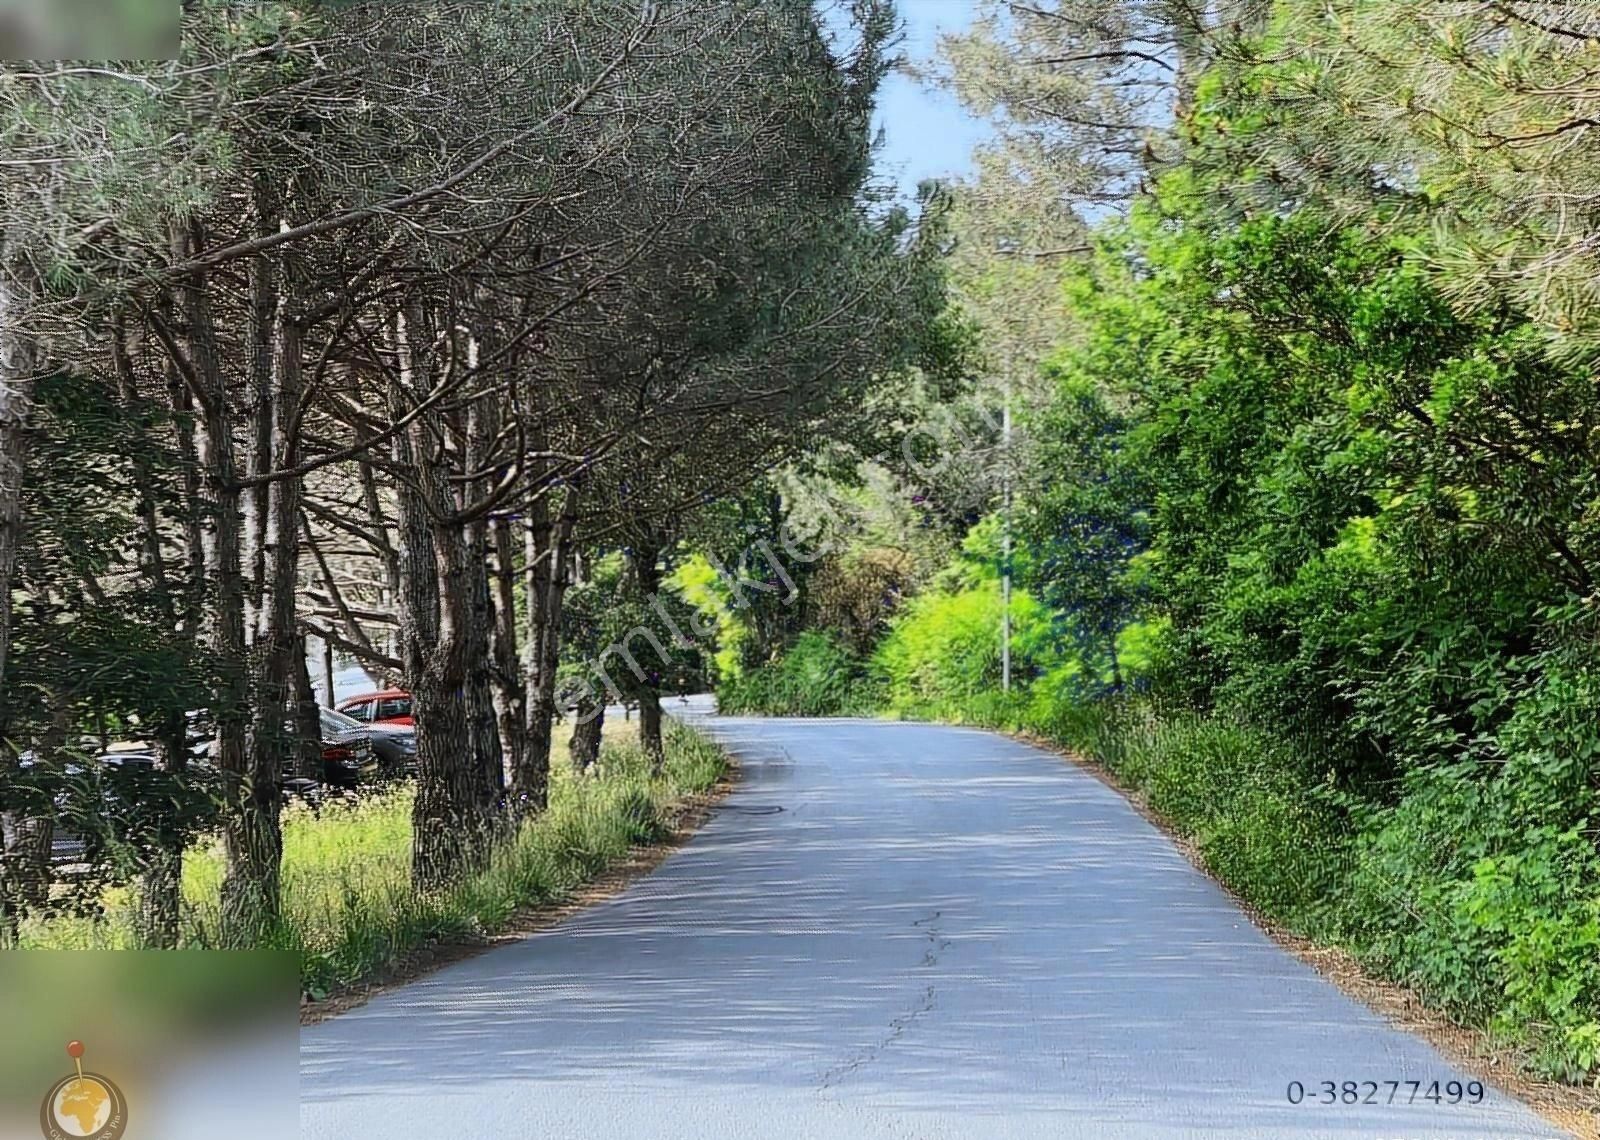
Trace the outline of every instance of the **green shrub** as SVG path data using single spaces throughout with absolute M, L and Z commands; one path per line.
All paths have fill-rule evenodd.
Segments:
M 996 716 L 1009 715 L 1010 700 L 997 700 L 1001 681 L 1001 596 L 998 581 L 985 580 L 953 590 L 934 591 L 917 597 L 907 605 L 874 655 L 874 666 L 885 681 L 887 703 L 895 712 L 993 723 Z M 1012 596 L 1012 666 L 1018 689 L 1058 663 L 1048 612 L 1036 599 L 1021 590 Z
M 824 633 L 812 631 L 801 635 L 792 647 L 776 662 L 722 682 L 717 689 L 718 709 L 727 714 L 752 713 L 785 716 L 850 716 L 873 715 L 881 705 L 881 693 L 866 664 Z
M 1561 834 L 1542 828 L 1526 836 L 1522 851 L 1477 862 L 1470 885 L 1461 890 L 1456 906 L 1485 942 L 1504 1000 L 1494 1012 L 1495 1025 L 1507 1034 L 1526 1038 L 1525 1026 L 1544 1029 L 1530 1040 L 1541 1068 L 1568 1079 L 1579 1079 L 1600 1064 L 1600 890 L 1594 886 L 1600 875 L 1593 837 L 1576 828 Z
M 660 814 L 655 799 L 645 787 L 633 786 L 626 789 L 616 803 L 617 815 L 629 838 L 631 843 L 647 843 L 660 839 L 665 829 L 665 822 Z

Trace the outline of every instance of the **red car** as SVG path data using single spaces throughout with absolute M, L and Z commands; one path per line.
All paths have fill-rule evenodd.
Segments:
M 411 695 L 403 690 L 385 690 L 361 695 L 343 700 L 337 707 L 338 711 L 364 723 L 413 724 Z

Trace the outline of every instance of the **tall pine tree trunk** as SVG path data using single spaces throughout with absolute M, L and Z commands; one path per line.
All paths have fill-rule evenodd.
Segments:
M 527 750 L 526 692 L 521 673 L 521 658 L 519 653 L 515 601 L 516 574 L 512 522 L 499 518 L 492 525 L 494 555 L 492 644 L 494 661 L 494 698 L 506 768 L 513 782 L 525 770 Z
M 454 685 L 467 714 L 472 785 L 470 805 L 483 843 L 491 842 L 500 832 L 499 810 L 504 791 L 505 771 L 493 694 L 493 667 L 490 642 L 491 613 L 486 554 L 486 527 L 481 521 L 464 526 L 452 521 L 436 526 L 435 541 L 441 552 L 441 564 L 447 566 L 441 605 L 455 642 L 450 658 L 454 670 L 446 683 Z
M 24 808 L 0 813 L 0 849 L 4 862 L 4 897 L 0 899 L 0 910 L 4 911 L 7 923 L 15 931 L 15 920 L 41 908 L 48 902 L 50 879 L 49 869 L 54 827 L 53 818 L 41 811 Z
M 29 442 L 28 436 L 37 363 L 34 342 L 26 327 L 33 292 L 26 269 L 0 262 L 0 728 L 5 725 L 4 676 L 9 650 L 12 612 L 11 585 L 22 532 L 21 499 Z
M 497 699 L 495 613 L 490 580 L 490 545 L 489 524 L 484 504 L 492 502 L 500 480 L 487 476 L 461 482 L 457 505 L 468 521 L 452 524 L 451 542 L 465 545 L 462 569 L 467 619 L 462 631 L 464 660 L 468 673 L 464 690 L 472 723 L 473 751 L 479 771 L 481 805 L 492 834 L 499 835 L 507 772 Z M 500 430 L 497 395 L 477 399 L 468 410 L 466 440 L 462 461 L 463 473 L 487 472 L 495 469 L 495 449 Z M 477 339 L 469 340 L 469 362 L 477 366 Z
M 402 577 L 407 585 L 407 604 L 401 611 L 417 738 L 418 791 L 413 816 L 413 878 L 423 889 L 441 886 L 482 865 L 497 832 L 499 749 L 492 703 L 481 676 L 474 681 L 473 654 L 486 658 L 485 629 L 473 630 L 472 581 L 473 563 L 459 529 L 429 528 L 426 519 L 419 519 L 420 495 L 402 489 Z M 426 629 L 428 605 L 437 617 L 432 637 Z
M 550 518 L 547 497 L 538 498 L 529 513 L 526 579 L 528 634 L 524 652 L 526 683 L 527 747 L 522 770 L 515 775 L 513 789 L 519 810 L 528 813 L 542 812 L 548 804 L 548 787 L 555 718 L 560 647 L 559 635 L 563 603 L 570 580 L 571 544 L 577 520 L 579 488 L 569 485 L 561 501 L 559 516 Z
M 254 587 L 256 622 L 251 650 L 253 713 L 247 743 L 247 794 L 252 858 L 277 877 L 282 854 L 280 819 L 283 770 L 295 762 L 294 710 L 303 645 L 296 624 L 302 482 L 298 477 L 277 478 L 267 486 L 265 519 L 259 525 L 259 564 L 266 577 Z M 299 412 L 304 387 L 301 354 L 301 333 L 290 295 L 279 294 L 273 320 L 270 388 L 255 414 L 269 419 L 270 456 L 259 476 L 294 468 L 299 463 Z
M 640 735 L 641 745 L 650 759 L 652 774 L 659 775 L 664 770 L 665 758 L 663 731 L 663 716 L 659 689 L 653 682 L 648 682 L 640 689 Z
M 295 738 L 295 773 L 304 778 L 319 778 L 322 773 L 321 711 L 311 677 L 307 639 L 302 632 L 296 653 L 295 680 L 296 733 Z
M 141 946 L 152 949 L 171 949 L 178 947 L 180 931 L 183 852 L 181 840 L 162 842 L 159 835 L 144 853 L 135 917 L 135 932 Z M 188 749 L 187 723 L 183 715 L 176 713 L 169 717 L 161 732 L 159 769 L 181 778 L 187 773 Z M 174 836 L 181 833 L 181 828 L 173 827 Z
M 175 365 L 168 368 L 168 406 L 174 418 L 177 452 L 184 475 L 184 562 L 179 576 L 160 555 L 162 539 L 158 514 L 152 499 L 145 517 L 146 539 L 153 584 L 162 598 L 163 609 L 187 642 L 199 636 L 205 581 L 203 514 L 200 493 L 200 469 L 192 419 L 193 397 Z M 180 939 L 183 853 L 181 839 L 154 846 L 147 854 L 142 872 L 135 922 L 140 945 L 152 948 L 176 948 Z M 161 769 L 182 777 L 189 771 L 189 723 L 181 710 L 171 712 L 161 730 Z M 124 377 L 124 400 L 130 406 L 138 398 L 131 361 L 119 361 L 119 371 Z M 149 466 L 141 461 L 141 479 Z
M 182 851 L 157 844 L 146 853 L 134 919 L 136 938 L 140 947 L 147 949 L 174 949 L 178 947 L 181 929 L 181 887 L 183 858 Z
M 221 894 L 221 940 L 227 948 L 255 946 L 279 920 L 281 844 L 277 832 L 277 790 L 273 786 L 266 815 L 262 814 L 263 790 L 255 785 L 247 744 L 249 725 L 249 676 L 245 629 L 245 587 L 242 571 L 241 497 L 228 388 L 221 366 L 204 272 L 195 272 L 177 287 L 177 310 L 188 338 L 185 365 L 205 420 L 200 457 L 204 496 L 211 528 L 209 561 L 214 602 L 212 647 L 216 655 L 219 683 L 213 709 L 219 768 L 223 779 L 222 830 L 225 868 Z M 205 245 L 197 230 L 180 224 L 175 231 L 175 260 L 181 261 Z
M 492 744 L 473 724 L 483 716 L 468 672 L 474 660 L 487 658 L 487 630 L 480 625 L 473 598 L 487 595 L 484 559 L 472 557 L 463 526 L 452 518 L 454 502 L 443 469 L 442 438 L 436 416 L 418 416 L 395 441 L 393 457 L 398 470 L 399 542 L 396 553 L 401 587 L 398 610 L 403 662 L 412 697 L 416 734 L 418 778 L 413 813 L 413 880 L 421 890 L 445 886 L 484 861 L 493 835 L 496 794 L 488 772 L 499 765 L 497 736 Z M 413 299 L 393 321 L 394 354 L 399 365 L 391 399 L 391 413 L 398 419 L 433 391 L 434 373 L 428 312 Z
M 5 905 L 8 912 L 21 916 L 42 910 L 48 905 L 51 881 L 50 858 L 55 822 L 49 801 L 36 793 L 0 818 L 0 851 L 4 858 L 11 896 Z M 46 696 L 50 709 L 50 721 L 36 743 L 37 752 L 51 764 L 64 765 L 69 759 L 65 751 L 71 732 L 72 709 L 60 694 L 51 693 Z
M 440 650 L 438 579 L 430 530 L 420 494 L 402 481 L 397 492 L 399 515 L 397 558 L 401 586 L 397 609 L 404 671 L 411 695 L 416 738 L 417 789 L 413 809 L 413 882 L 424 889 L 449 883 L 468 861 L 461 843 L 465 822 L 461 808 L 470 794 L 456 785 L 469 742 L 462 703 L 442 687 L 435 659 Z M 410 454 L 410 441 L 401 441 L 396 458 L 403 463 Z
M 26 327 L 33 292 L 27 270 L 11 260 L 8 250 L 0 249 L 0 332 L 0 768 L 12 776 L 21 771 L 16 755 L 6 742 L 5 673 L 10 644 L 12 611 L 12 583 L 22 532 L 22 491 L 28 451 L 34 384 L 37 365 L 34 342 Z M 14 932 L 27 879 L 30 847 L 28 818 L 21 805 L 0 800 L 0 918 L 7 929 Z
M 650 759 L 653 773 L 660 774 L 665 765 L 659 671 L 647 671 L 639 685 L 640 733 L 641 745 Z M 646 599 L 656 599 L 660 589 L 660 571 L 658 567 L 661 551 L 652 544 L 635 548 L 633 556 L 639 588 Z

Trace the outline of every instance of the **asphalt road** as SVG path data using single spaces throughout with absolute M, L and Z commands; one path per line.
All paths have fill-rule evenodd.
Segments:
M 1278 948 L 1113 791 L 1056 757 L 993 735 L 956 728 L 846 720 L 712 719 L 704 723 L 742 757 L 745 780 L 692 842 L 622 894 L 546 932 L 449 968 L 302 1035 L 302 1136 L 484 1140 L 499 1137 L 605 1140 L 1041 1140 L 1204 1137 L 1520 1138 L 1559 1136 L 1553 1127 L 1490 1090 L 1481 1106 L 1413 1103 L 1403 1083 L 1395 1105 L 1315 1104 L 1322 1081 L 1378 1082 L 1381 1102 L 1394 1082 L 1468 1081 L 1424 1042 L 1394 1029 Z M 1303 1084 L 1306 1103 L 1289 1104 L 1290 1082 Z

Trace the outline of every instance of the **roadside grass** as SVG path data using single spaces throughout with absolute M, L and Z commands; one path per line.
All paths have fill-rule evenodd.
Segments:
M 582 779 L 573 773 L 561 745 L 553 753 L 550 809 L 498 849 L 488 867 L 446 890 L 419 895 L 410 887 L 412 789 L 403 787 L 356 801 L 288 811 L 284 816 L 283 923 L 264 940 L 267 945 L 300 952 L 305 989 L 316 998 L 387 970 L 417 948 L 436 942 L 471 942 L 504 930 L 522 909 L 558 903 L 638 846 L 666 836 L 671 812 L 685 797 L 708 791 L 724 773 L 725 757 L 715 745 L 694 730 L 668 720 L 666 769 L 654 780 L 633 723 L 609 726 L 598 772 Z M 57 916 L 23 923 L 21 948 L 135 948 L 132 890 L 120 887 L 107 893 L 102 914 L 90 917 Z M 220 842 L 211 837 L 191 849 L 185 858 L 183 943 L 193 948 L 216 945 L 222 865 Z

